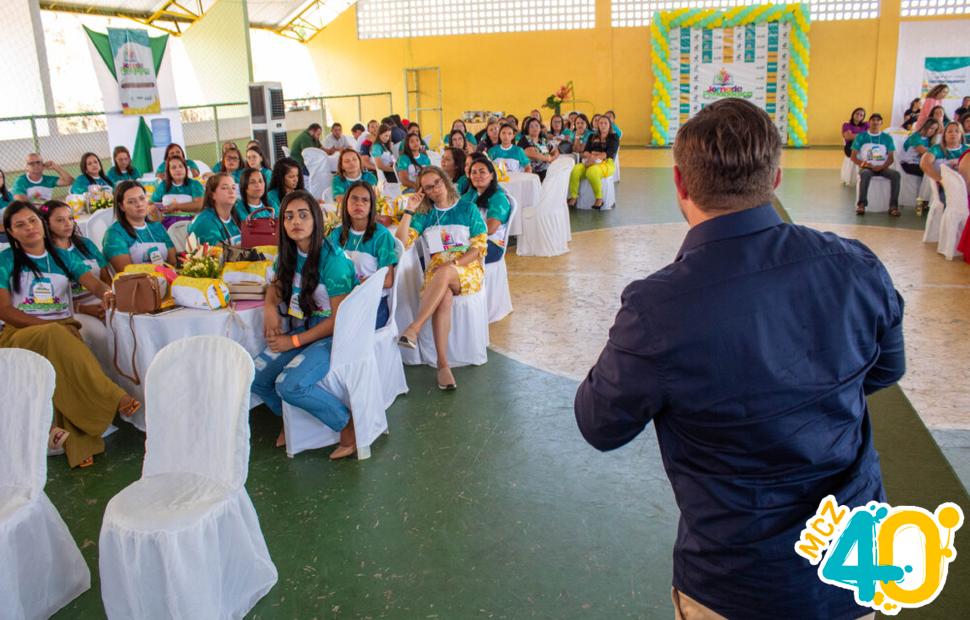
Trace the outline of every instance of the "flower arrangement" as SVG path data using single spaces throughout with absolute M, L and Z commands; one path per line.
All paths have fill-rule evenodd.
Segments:
M 101 191 L 96 193 L 92 193 L 89 198 L 88 204 L 89 212 L 93 213 L 106 208 L 113 208 L 113 197 L 110 191 Z
M 221 259 L 221 252 L 217 252 L 215 248 L 205 244 L 200 244 L 193 232 L 186 240 L 186 252 L 181 256 L 182 262 L 179 274 L 183 276 L 195 278 L 219 278 L 222 270 Z
M 561 105 L 573 92 L 573 82 L 570 81 L 563 85 L 556 91 L 547 97 L 545 102 L 542 107 L 548 108 L 554 111 L 557 115 L 561 113 Z

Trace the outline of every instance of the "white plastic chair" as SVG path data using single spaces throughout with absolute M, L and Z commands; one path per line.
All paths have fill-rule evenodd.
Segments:
M 375 337 L 375 352 L 383 388 L 385 410 L 389 408 L 399 395 L 408 393 L 409 389 L 404 372 L 401 348 L 397 343 L 400 327 L 396 320 L 397 301 L 402 279 L 399 270 L 395 267 L 395 275 L 392 287 L 388 296 L 389 318 L 385 326 L 377 330 Z M 404 245 L 395 237 L 395 249 L 399 266 L 405 253 Z
M 68 528 L 44 491 L 47 476 L 46 445 L 53 414 L 52 400 L 55 384 L 55 370 L 45 358 L 28 350 L 10 348 L 0 350 L 0 391 L 4 396 L 3 423 L 0 427 L 0 587 L 0 617 L 18 620 L 50 617 L 90 587 L 90 573 Z
M 186 242 L 188 235 L 188 227 L 193 220 L 181 220 L 172 224 L 167 231 L 172 241 L 177 253 L 182 253 L 186 251 Z
M 493 323 L 499 321 L 512 312 L 513 308 L 508 281 L 508 272 L 504 252 L 502 258 L 497 261 L 485 264 L 485 290 L 487 295 L 488 317 L 488 322 Z M 512 206 L 508 222 L 510 223 L 519 210 L 519 205 L 513 196 L 507 195 Z M 505 229 L 504 240 L 507 254 L 510 227 L 507 223 Z
M 569 178 L 574 163 L 572 159 L 562 155 L 551 163 L 542 186 L 539 203 L 532 207 L 523 207 L 520 216 L 522 230 L 517 239 L 516 253 L 521 256 L 556 256 L 569 252 L 570 222 L 569 211 L 566 202 L 568 196 Z
M 249 418 L 250 387 L 254 374 L 254 360 L 241 345 L 220 336 L 195 336 L 170 343 L 157 354 L 146 375 L 146 452 L 141 479 L 129 485 L 107 503 L 99 541 L 101 589 L 105 610 L 109 618 L 139 619 L 172 618 L 241 618 L 271 589 L 279 577 L 267 550 L 254 507 L 244 486 L 248 473 L 250 449 Z
M 947 165 L 941 165 L 942 184 L 946 198 L 946 207 L 942 216 L 938 246 L 938 252 L 942 254 L 950 261 L 963 255 L 957 248 L 969 215 L 967 186 L 962 176 Z
M 329 166 L 329 157 L 322 149 L 310 147 L 303 150 L 302 155 L 305 165 L 309 173 L 309 180 L 307 189 L 318 201 L 322 197 L 325 190 L 331 187 L 332 175 Z
M 945 206 L 940 196 L 937 182 L 927 176 L 929 191 L 930 191 L 929 204 L 923 238 L 923 243 L 938 243 L 940 239 L 940 232 Z
M 614 177 L 612 175 L 602 180 L 602 195 L 603 204 L 600 210 L 608 210 L 614 208 L 616 202 L 615 197 Z M 590 183 L 583 177 L 580 186 L 580 190 L 576 206 L 580 209 L 592 209 L 595 198 Z
M 889 211 L 889 204 L 891 196 L 891 181 L 885 177 L 877 176 L 873 176 L 870 180 L 868 191 L 866 213 L 883 213 Z M 857 171 L 856 178 L 856 204 L 858 204 L 860 195 L 860 185 L 859 174 Z
M 843 186 L 854 186 L 856 183 L 858 168 L 854 162 L 848 157 L 844 157 L 841 167 L 840 174 L 840 179 Z
M 103 243 L 104 236 L 107 230 L 115 221 L 114 209 L 106 208 L 95 212 L 88 220 L 85 226 L 85 236 L 94 243 L 96 247 L 101 248 Z
M 353 290 L 342 302 L 336 316 L 331 354 L 331 368 L 319 385 L 340 399 L 351 411 L 357 443 L 357 457 L 362 460 L 370 457 L 370 446 L 388 427 L 380 372 L 375 351 L 376 346 L 375 329 L 377 309 L 387 269 L 382 268 Z M 283 401 L 283 414 L 287 455 L 292 457 L 301 451 L 325 447 L 339 442 L 339 434 L 307 412 Z

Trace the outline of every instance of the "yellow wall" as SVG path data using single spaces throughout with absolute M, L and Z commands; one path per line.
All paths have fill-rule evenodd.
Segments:
M 439 66 L 442 74 L 445 129 L 465 110 L 487 109 L 500 110 L 522 116 L 545 101 L 546 96 L 570 79 L 574 82 L 578 99 L 589 101 L 576 106 L 586 112 L 615 109 L 627 143 L 649 144 L 649 111 L 652 82 L 648 28 L 610 28 L 610 0 L 597 0 L 597 28 L 591 30 L 428 37 L 358 41 L 356 34 L 356 7 L 351 7 L 308 43 L 323 93 L 334 94 L 391 90 L 396 110 L 405 113 L 404 67 Z M 813 145 L 841 145 L 840 126 L 855 106 L 891 115 L 899 20 L 899 0 L 883 0 L 881 19 L 844 22 L 815 22 L 810 29 L 811 55 L 809 79 L 809 142 Z M 422 120 L 423 131 L 440 137 L 437 118 L 426 115 Z M 343 117 L 344 124 L 357 120 Z

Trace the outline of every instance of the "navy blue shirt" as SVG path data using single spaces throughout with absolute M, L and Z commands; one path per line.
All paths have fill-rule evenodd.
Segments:
M 624 446 L 654 420 L 663 462 L 681 512 L 673 559 L 673 586 L 728 618 L 857 618 L 872 611 L 855 605 L 852 592 L 821 583 L 816 569 L 793 551 L 801 530 L 826 494 L 851 507 L 884 498 L 878 455 L 873 446 L 865 395 L 899 381 L 905 367 L 902 330 L 903 303 L 880 260 L 862 243 L 783 222 L 770 204 L 704 221 L 690 230 L 674 263 L 626 288 L 608 343 L 575 396 L 575 416 L 586 441 L 602 451 Z

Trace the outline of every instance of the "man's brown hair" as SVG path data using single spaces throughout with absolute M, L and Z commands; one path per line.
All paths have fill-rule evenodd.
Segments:
M 780 157 L 781 138 L 778 130 L 767 113 L 754 105 L 741 99 L 731 98 L 718 101 L 704 108 L 681 127 L 677 134 L 673 147 L 673 155 L 689 197 L 702 211 L 730 211 L 746 209 L 771 201 Z

